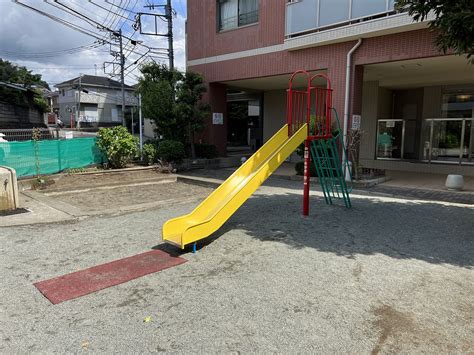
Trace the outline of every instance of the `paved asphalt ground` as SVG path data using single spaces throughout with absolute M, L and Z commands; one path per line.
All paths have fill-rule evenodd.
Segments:
M 196 203 L 176 205 L 158 209 L 113 216 L 96 216 L 72 222 L 0 228 L 0 353 L 51 352 L 187 352 L 244 352 L 383 353 L 390 352 L 465 353 L 474 351 L 474 206 L 367 196 L 354 197 L 352 211 L 339 206 L 326 206 L 317 192 L 312 198 L 309 218 L 301 217 L 301 186 L 300 182 L 269 180 L 224 226 L 207 245 L 203 245 L 197 254 L 184 253 L 188 263 L 54 306 L 36 290 L 32 283 L 149 250 L 159 244 L 161 225 L 169 218 L 191 210 Z

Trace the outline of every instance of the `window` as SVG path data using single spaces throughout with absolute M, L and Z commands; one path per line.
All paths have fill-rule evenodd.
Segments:
M 461 90 L 453 90 L 450 92 L 444 93 L 442 99 L 442 118 L 474 118 L 474 88 L 469 89 Z
M 258 0 L 218 0 L 218 30 L 221 31 L 258 22 Z

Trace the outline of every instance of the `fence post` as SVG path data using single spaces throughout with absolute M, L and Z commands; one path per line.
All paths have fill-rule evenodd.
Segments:
M 58 139 L 57 142 L 57 147 L 58 163 L 58 172 L 60 172 L 62 171 L 62 167 L 61 152 L 61 140 Z

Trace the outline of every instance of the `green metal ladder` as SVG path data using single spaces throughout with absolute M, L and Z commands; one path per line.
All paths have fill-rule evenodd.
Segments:
M 344 144 L 337 112 L 334 110 L 335 116 L 337 121 L 338 131 L 331 138 L 312 140 L 310 145 L 310 149 L 312 161 L 315 167 L 325 200 L 327 204 L 332 204 L 334 199 L 343 199 L 346 208 L 351 208 L 351 202 L 349 194 L 352 190 L 352 175 L 349 168 L 347 169 L 349 165 L 347 157 L 347 151 Z M 344 160 L 342 164 L 339 155 L 338 142 L 345 151 Z M 350 181 L 346 182 L 344 175 L 345 168 L 350 173 Z

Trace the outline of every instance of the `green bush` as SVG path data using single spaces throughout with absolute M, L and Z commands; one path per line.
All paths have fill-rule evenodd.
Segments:
M 157 149 L 155 145 L 150 143 L 147 143 L 143 145 L 143 157 L 145 164 L 150 165 L 154 164 L 156 162 L 157 158 Z
M 200 158 L 211 159 L 218 157 L 218 153 L 217 148 L 215 145 L 202 143 L 203 144 L 195 144 L 196 157 Z
M 171 163 L 179 162 L 186 156 L 185 152 L 185 148 L 183 144 L 179 141 L 167 140 L 163 140 L 158 144 L 157 154 L 160 159 L 166 162 Z
M 123 168 L 135 157 L 138 151 L 137 144 L 138 144 L 137 139 L 132 136 L 124 126 L 117 126 L 116 127 L 106 128 L 102 128 L 98 131 L 97 138 L 97 145 L 106 157 L 111 168 Z
M 300 161 L 295 164 L 295 168 L 297 175 L 304 175 L 304 161 Z M 313 163 L 311 163 L 310 168 L 310 176 L 313 177 L 317 177 L 317 173 L 315 167 Z

